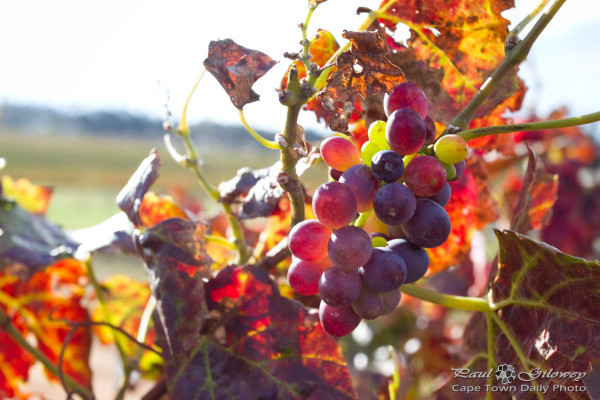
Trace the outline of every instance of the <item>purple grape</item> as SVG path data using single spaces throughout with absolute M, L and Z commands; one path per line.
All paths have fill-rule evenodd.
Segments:
M 329 176 L 335 181 L 339 181 L 339 179 L 343 173 L 343 171 L 341 171 L 331 168 L 329 168 Z
M 338 182 L 328 182 L 319 186 L 316 190 L 313 196 L 312 206 L 316 217 L 321 223 L 334 229 L 348 225 L 355 217 L 357 212 L 357 201 L 353 191 L 348 186 Z
M 363 229 L 355 226 L 345 226 L 334 231 L 329 240 L 328 245 L 328 254 L 333 263 L 344 269 L 356 271 L 357 268 L 365 264 L 369 259 L 373 249 L 370 237 Z
M 337 266 L 333 266 L 324 271 L 321 276 L 318 285 L 318 292 L 323 301 L 329 305 L 335 307 L 342 307 L 350 305 L 358 296 L 360 292 L 362 283 L 359 273 L 355 270 L 351 271 L 343 269 Z
M 434 157 L 428 156 L 420 156 L 411 160 L 407 166 L 404 175 L 405 183 L 416 196 L 427 197 L 432 196 L 440 192 L 447 181 L 447 176 L 446 171 L 442 163 Z
M 454 165 L 456 172 L 456 176 L 452 179 L 449 181 L 455 181 L 461 178 L 465 171 L 465 160 L 463 160 L 458 163 L 454 164 Z
M 382 312 L 381 314 L 383 315 L 391 313 L 397 306 L 399 303 L 401 298 L 401 294 L 400 290 L 396 290 L 388 292 L 381 293 L 383 303 Z
M 403 108 L 395 111 L 390 115 L 386 125 L 386 138 L 392 150 L 401 155 L 408 155 L 417 152 L 424 144 L 427 130 L 424 122 L 421 116 L 415 111 L 409 108 Z
M 451 188 L 448 182 L 446 182 L 443 187 L 441 191 L 436 194 L 432 196 L 426 197 L 434 201 L 444 207 L 449 203 L 451 196 Z
M 362 164 L 349 167 L 340 177 L 339 182 L 347 185 L 354 193 L 356 197 L 358 206 L 358 212 L 364 212 L 372 208 L 373 200 L 376 191 L 379 186 L 379 182 L 373 175 L 371 168 L 363 164 Z
M 363 285 L 358 298 L 352 303 L 352 307 L 356 314 L 363 319 L 372 320 L 382 315 L 384 306 L 383 301 L 382 293 L 371 290 L 368 286 Z
M 337 308 L 330 306 L 321 300 L 319 311 L 319 319 L 324 330 L 331 335 L 337 337 L 341 337 L 349 334 L 357 327 L 361 320 L 361 317 L 357 315 L 352 306 Z
M 450 234 L 451 224 L 450 218 L 442 206 L 432 200 L 423 198 L 419 198 L 416 202 L 416 210 L 412 218 L 407 222 L 402 224 L 402 228 L 408 240 L 421 247 L 430 248 L 436 247 L 444 243 Z
M 371 166 L 373 174 L 376 179 L 389 183 L 397 181 L 401 177 L 404 172 L 404 168 L 403 157 L 391 150 L 381 150 L 373 156 Z
M 391 183 L 383 186 L 378 189 L 375 195 L 373 203 L 373 209 L 378 219 L 389 225 L 395 225 L 403 223 L 409 220 L 414 213 L 416 204 L 415 197 L 408 187 L 400 183 Z
M 426 133 L 425 145 L 428 145 L 434 143 L 437 135 L 436 128 L 434 121 L 428 116 L 424 119 L 424 120 L 426 127 L 427 132 Z
M 400 225 L 388 225 L 388 231 L 391 238 L 394 239 L 405 238 L 404 232 L 402 230 L 402 226 Z
M 388 242 L 388 248 L 397 253 L 405 262 L 407 270 L 407 275 L 404 283 L 412 283 L 422 278 L 427 272 L 429 264 L 429 257 L 427 252 L 423 248 L 416 245 L 405 239 L 394 239 Z
M 426 95 L 419 85 L 413 82 L 404 82 L 394 87 L 392 93 L 384 95 L 383 105 L 385 113 L 389 117 L 395 110 L 407 107 L 419 113 L 422 118 L 426 117 L 428 109 L 428 101 Z
M 407 272 L 406 265 L 403 259 L 395 252 L 388 248 L 374 248 L 371 257 L 367 263 L 358 270 L 364 283 L 371 289 L 380 292 L 385 292 L 398 289 L 405 280 Z

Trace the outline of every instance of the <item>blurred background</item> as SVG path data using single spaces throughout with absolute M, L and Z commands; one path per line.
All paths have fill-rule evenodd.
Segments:
M 54 187 L 54 195 L 49 212 L 50 218 L 71 229 L 95 224 L 116 212 L 114 198 L 136 166 L 153 146 L 162 150 L 165 165 L 155 191 L 173 188 L 196 191 L 192 177 L 170 160 L 162 146 L 162 124 L 168 107 L 176 121 L 191 88 L 199 76 L 211 40 L 229 38 L 244 46 L 263 51 L 280 62 L 254 86 L 262 101 L 246 105 L 245 112 L 248 123 L 268 138 L 283 127 L 285 115 L 275 92 L 289 63 L 282 57 L 283 51 L 298 51 L 301 37 L 297 24 L 306 17 L 306 1 L 281 2 L 276 0 L 230 3 L 147 0 L 85 2 L 70 0 L 43 1 L 26 0 L 18 2 L 0 1 L 0 156 L 7 160 L 5 172 L 15 178 L 26 177 L 37 183 Z M 560 106 L 568 107 L 570 115 L 586 114 L 600 109 L 600 82 L 596 72 L 600 59 L 596 38 L 600 35 L 600 4 L 582 0 L 570 0 L 563 8 L 534 46 L 520 73 L 530 88 L 521 115 L 534 112 L 541 117 Z M 246 134 L 238 120 L 237 112 L 215 79 L 207 73 L 192 100 L 188 113 L 194 137 L 208 173 L 215 183 L 230 177 L 242 166 L 264 166 L 278 157 L 276 152 L 266 151 Z M 331 0 L 318 7 L 309 26 L 310 36 L 319 28 L 330 30 L 340 42 L 343 29 L 355 29 L 365 18 L 354 13 L 359 5 L 377 9 L 378 2 L 371 0 Z M 517 22 L 538 4 L 533 0 L 516 0 L 516 7 L 503 13 L 506 18 Z M 318 123 L 313 113 L 301 113 L 300 123 L 317 136 L 329 133 L 323 123 Z M 598 131 L 597 125 L 585 128 L 593 133 Z M 235 159 L 230 158 L 232 146 L 237 150 Z

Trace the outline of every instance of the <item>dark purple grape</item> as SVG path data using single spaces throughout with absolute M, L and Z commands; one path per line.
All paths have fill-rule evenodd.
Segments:
M 373 249 L 370 237 L 363 229 L 355 226 L 345 226 L 334 231 L 328 243 L 328 254 L 333 263 L 344 269 L 356 271 L 357 268 L 365 264 L 369 259 Z
M 331 335 L 337 337 L 341 337 L 349 334 L 357 327 L 362 318 L 357 315 L 352 306 L 337 308 L 330 306 L 326 302 L 321 301 L 319 309 L 319 319 L 324 330 Z
M 339 181 L 339 179 L 343 173 L 343 171 L 341 171 L 331 168 L 329 168 L 329 176 L 335 181 Z
M 402 226 L 400 225 L 387 225 L 389 234 L 392 239 L 405 238 L 404 232 L 402 230 Z
M 407 275 L 404 283 L 412 283 L 422 278 L 427 272 L 429 264 L 429 257 L 427 252 L 423 248 L 416 245 L 405 239 L 395 239 L 388 242 L 388 247 L 399 255 L 405 262 L 407 270 Z
M 423 144 L 428 145 L 434 143 L 437 135 L 436 128 L 434 121 L 428 116 L 424 119 L 424 121 L 427 129 L 425 143 Z
M 426 95 L 419 85 L 413 82 L 405 82 L 396 86 L 391 93 L 384 96 L 383 104 L 385 113 L 389 117 L 395 110 L 407 107 L 419 113 L 422 118 L 426 117 L 428 109 L 428 101 Z
M 382 293 L 371 290 L 368 286 L 363 285 L 358 298 L 352 303 L 352 307 L 356 314 L 363 319 L 372 320 L 382 315 L 384 306 L 383 301 Z
M 391 313 L 397 306 L 399 303 L 401 298 L 401 294 L 400 290 L 396 290 L 388 292 L 381 293 L 383 303 L 382 312 L 381 314 L 383 315 Z
M 448 182 L 446 182 L 443 187 L 441 191 L 436 194 L 432 196 L 426 197 L 434 201 L 444 207 L 449 203 L 451 196 L 451 188 Z
M 287 276 L 290 287 L 296 292 L 303 295 L 314 295 L 318 293 L 319 289 L 318 287 L 320 278 L 327 267 L 315 263 L 302 260 L 294 256 L 292 262 L 288 270 Z
M 391 150 L 381 150 L 373 156 L 371 166 L 374 177 L 379 180 L 389 183 L 397 181 L 402 176 L 404 169 L 403 157 Z
M 289 234 L 289 248 L 293 255 L 305 261 L 315 261 L 328 256 L 327 245 L 330 237 L 333 232 L 331 228 L 316 220 L 312 219 L 303 221 L 295 225 Z
M 345 184 L 338 182 L 328 182 L 319 186 L 314 193 L 312 204 L 313 210 L 318 220 L 324 224 L 334 229 L 348 225 L 355 217 L 357 212 L 357 201 L 353 191 Z
M 415 197 L 408 187 L 400 183 L 391 183 L 383 186 L 378 189 L 375 195 L 373 203 L 373 209 L 378 219 L 389 225 L 395 225 L 403 223 L 409 220 L 413 215 L 416 204 Z
M 340 177 L 339 182 L 347 185 L 354 193 L 356 197 L 358 206 L 358 212 L 364 212 L 372 208 L 373 200 L 376 191 L 379 186 L 379 182 L 373 175 L 371 168 L 363 164 L 362 164 L 349 167 Z
M 465 160 L 463 160 L 458 163 L 454 164 L 454 165 L 456 172 L 456 176 L 452 179 L 449 181 L 455 181 L 461 178 L 465 171 Z
M 404 175 L 405 183 L 416 196 L 427 197 L 432 196 L 441 191 L 447 181 L 447 176 L 445 168 L 439 160 L 434 157 L 428 156 L 419 156 L 410 161 L 405 170 Z
M 367 263 L 358 270 L 364 283 L 371 289 L 380 292 L 385 292 L 398 289 L 405 280 L 407 271 L 405 262 L 398 254 L 388 248 L 374 248 L 371 257 Z
M 386 124 L 386 138 L 392 150 L 401 155 L 408 155 L 417 152 L 424 144 L 427 130 L 424 122 L 420 115 L 415 111 L 409 108 L 403 108 L 395 111 L 391 114 Z
M 428 248 L 436 247 L 444 243 L 450 234 L 451 222 L 447 212 L 437 203 L 432 200 L 423 198 L 419 198 L 416 202 L 417 203 L 416 210 L 412 218 L 407 222 L 402 224 L 402 228 L 408 240 L 418 246 Z
M 333 266 L 323 272 L 318 283 L 318 292 L 323 301 L 329 305 L 335 307 L 341 307 L 350 305 L 358 296 L 360 292 L 362 284 L 360 276 L 356 270 L 352 271 L 343 269 L 337 266 Z

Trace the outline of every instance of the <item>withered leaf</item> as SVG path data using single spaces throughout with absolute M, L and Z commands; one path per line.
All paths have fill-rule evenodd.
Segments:
M 348 122 L 354 108 L 354 101 L 357 94 L 364 99 L 370 96 L 381 94 L 391 91 L 394 86 L 405 81 L 402 70 L 388 60 L 388 49 L 377 31 L 364 31 L 358 32 L 344 31 L 343 37 L 351 41 L 352 45 L 351 49 L 341 54 L 336 61 L 337 69 L 328 79 L 326 88 L 318 93 L 317 97 L 322 103 L 324 107 L 331 115 L 330 128 L 335 131 L 348 133 Z
M 252 85 L 270 69 L 277 63 L 269 57 L 260 51 L 248 49 L 237 44 L 231 39 L 211 41 L 209 45 L 209 50 L 208 57 L 204 60 L 204 65 L 207 69 L 218 81 L 225 90 L 236 108 L 241 109 L 247 104 L 259 100 L 259 95 L 253 91 Z

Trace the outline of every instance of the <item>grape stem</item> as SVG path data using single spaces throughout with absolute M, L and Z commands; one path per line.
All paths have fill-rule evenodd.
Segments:
M 488 301 L 482 298 L 451 295 L 440 293 L 424 287 L 411 284 L 405 284 L 401 286 L 401 291 L 406 294 L 413 297 L 449 308 L 472 311 L 476 311 L 488 313 L 492 311 L 492 309 Z
M 484 83 L 476 94 L 462 111 L 455 117 L 451 120 L 450 125 L 461 130 L 465 130 L 479 108 L 491 94 L 501 81 L 515 71 L 516 66 L 526 59 L 533 44 L 564 3 L 567 0 L 555 0 L 547 12 L 540 17 L 530 31 L 522 41 L 514 41 L 514 44 L 505 49 L 505 57 L 501 63 L 492 74 Z M 442 135 L 451 133 L 447 128 Z
M 553 120 L 531 122 L 516 124 L 511 124 L 485 127 L 467 130 L 457 133 L 467 141 L 479 138 L 486 136 L 506 133 L 531 131 L 562 128 L 576 126 L 590 123 L 600 121 L 600 111 L 597 112 L 576 117 Z

